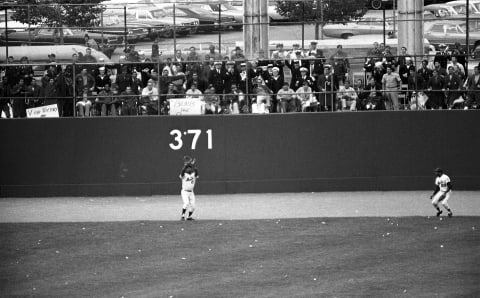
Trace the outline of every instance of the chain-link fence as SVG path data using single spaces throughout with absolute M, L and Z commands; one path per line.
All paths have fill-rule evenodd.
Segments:
M 2 75 L 0 103 L 2 117 L 31 117 L 55 114 L 62 117 L 70 116 L 224 114 L 377 110 L 383 109 L 402 110 L 463 108 L 478 108 L 480 99 L 476 49 L 480 42 L 477 12 L 480 4 L 473 0 L 458 7 L 441 6 L 425 9 L 425 45 L 423 53 L 410 53 L 397 42 L 398 20 L 395 10 L 367 11 L 368 6 L 350 13 L 349 20 L 335 20 L 332 1 L 305 1 L 274 1 L 269 3 L 270 40 L 268 49 L 262 49 L 255 59 L 245 59 L 241 31 L 244 27 L 242 7 L 238 1 L 205 1 L 137 3 L 104 2 L 69 5 L 54 3 L 20 3 L 4 6 L 0 56 Z M 362 31 L 362 26 L 369 27 L 369 31 Z

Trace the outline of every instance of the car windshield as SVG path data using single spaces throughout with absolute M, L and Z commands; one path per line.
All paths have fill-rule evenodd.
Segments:
M 178 17 L 188 17 L 188 15 L 183 11 L 177 8 L 176 10 L 175 8 L 175 16 Z M 173 17 L 174 13 L 173 12 L 173 8 L 166 8 L 164 9 L 167 16 Z
M 456 12 L 458 14 L 466 14 L 466 5 L 460 5 L 462 4 L 453 6 L 452 7 Z
M 480 2 L 479 3 L 475 3 L 472 5 L 476 8 L 476 12 L 480 12 Z
M 158 18 L 167 16 L 166 12 L 163 10 L 155 10 L 151 11 L 151 13 L 154 18 Z
M 211 13 L 207 10 L 200 8 L 196 7 L 192 8 L 194 7 L 190 8 L 185 8 L 186 13 L 188 11 L 195 14 L 201 15 L 205 15 L 205 16 L 210 14 Z

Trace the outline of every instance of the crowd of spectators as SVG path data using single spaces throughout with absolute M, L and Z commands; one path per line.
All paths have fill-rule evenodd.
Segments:
M 478 66 L 470 76 L 465 68 L 466 54 L 459 45 L 451 50 L 442 44 L 439 51 L 433 58 L 422 60 L 422 66 L 416 69 L 412 58 L 403 46 L 395 57 L 391 52 L 390 47 L 375 43 L 365 60 L 364 67 L 365 76 L 353 80 L 348 57 L 340 44 L 330 57 L 326 57 L 315 41 L 305 50 L 295 43 L 292 50 L 286 51 L 280 43 L 268 58 L 262 56 L 254 61 L 247 61 L 239 46 L 230 56 L 221 56 L 212 45 L 209 52 L 201 56 L 193 45 L 187 55 L 178 50 L 173 57 L 153 62 L 112 64 L 98 63 L 87 48 L 85 54 L 74 54 L 70 64 L 56 62 L 54 54 L 49 55 L 50 62 L 40 70 L 42 75 L 40 79 L 36 79 L 34 68 L 29 63 L 28 57 L 22 57 L 18 64 L 13 56 L 3 65 L 0 89 L 0 115 L 19 117 L 25 117 L 28 108 L 57 104 L 60 117 L 73 116 L 160 115 L 169 114 L 169 101 L 176 98 L 188 98 L 201 101 L 204 114 L 275 113 L 399 109 L 406 106 L 415 109 L 478 108 L 480 98 L 480 78 Z M 398 99 L 402 93 L 402 101 Z

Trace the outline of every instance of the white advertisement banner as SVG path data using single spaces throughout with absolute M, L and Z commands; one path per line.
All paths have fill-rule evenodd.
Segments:
M 49 118 L 58 118 L 59 116 L 57 103 L 52 105 L 50 105 L 33 108 L 27 109 L 27 118 L 44 118 L 42 117 Z
M 202 104 L 203 104 L 201 100 L 197 98 L 176 98 L 174 99 L 170 99 L 170 115 L 201 115 L 202 113 Z

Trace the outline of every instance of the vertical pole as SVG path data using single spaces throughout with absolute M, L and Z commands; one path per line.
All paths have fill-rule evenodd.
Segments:
M 158 116 L 161 115 L 161 102 L 162 94 L 160 92 L 160 81 L 161 77 L 160 66 L 160 61 L 159 58 L 157 62 L 157 66 L 158 82 L 156 88 L 157 88 L 159 96 L 158 99 L 158 108 L 157 106 L 158 111 L 157 114 Z
M 27 19 L 29 20 L 28 25 L 28 43 L 31 47 L 31 38 L 30 21 L 30 4 L 28 4 L 27 7 Z
M 103 15 L 103 9 L 101 12 L 101 40 L 103 45 L 104 41 L 104 33 L 103 28 L 104 30 Z
M 173 3 L 173 25 L 174 23 L 173 30 L 174 47 L 174 53 L 176 53 L 177 46 L 176 41 L 177 43 L 176 36 L 176 5 L 177 4 Z M 160 76 L 160 73 L 159 74 Z
M 73 90 L 73 117 L 77 116 L 76 115 L 76 78 L 75 80 L 76 74 L 76 63 L 73 63 L 72 68 L 72 72 Z
M 385 21 L 386 15 L 385 8 L 382 3 L 383 18 L 384 22 L 383 23 L 383 44 L 386 45 L 386 25 Z
M 322 41 L 324 38 L 323 28 L 324 22 L 324 5 L 323 0 L 320 0 L 320 21 L 321 25 L 320 32 L 320 37 Z
M 218 40 L 219 54 L 221 54 L 221 31 L 222 27 L 221 20 L 221 4 L 218 4 L 218 13 L 220 30 L 219 31 Z
M 303 0 L 302 3 L 302 52 L 305 48 L 304 42 L 305 40 L 305 0 Z
M 125 49 L 125 53 L 127 53 L 128 49 L 127 32 L 127 9 L 125 5 L 124 8 L 124 37 Z
M 468 0 L 466 0 L 466 46 L 465 73 L 468 77 L 468 62 L 470 55 L 470 43 L 469 45 L 470 40 L 469 35 L 469 14 L 470 10 L 469 7 L 470 1 Z
M 9 51 L 8 50 L 8 20 L 7 10 L 5 10 L 5 32 L 6 48 L 6 56 L 8 62 Z

